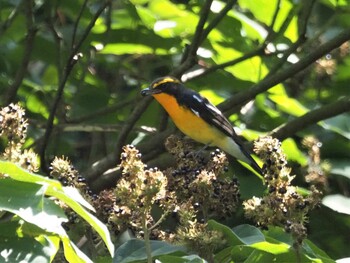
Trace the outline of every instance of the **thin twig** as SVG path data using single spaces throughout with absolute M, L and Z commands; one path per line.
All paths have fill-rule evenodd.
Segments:
M 19 88 L 27 71 L 28 66 L 32 52 L 34 44 L 34 40 L 37 30 L 34 25 L 33 10 L 33 0 L 23 0 L 23 7 L 25 10 L 27 33 L 22 61 L 14 79 L 13 82 L 7 90 L 5 98 L 5 103 L 8 104 L 15 100 L 16 95 Z
M 127 138 L 134 125 L 140 117 L 145 111 L 149 104 L 150 104 L 152 100 L 151 96 L 147 98 L 143 99 L 135 108 L 125 123 L 119 134 L 117 141 L 116 148 L 116 152 L 114 153 L 115 159 L 117 161 L 121 153 L 123 145 L 124 145 Z
M 109 106 L 95 111 L 91 113 L 86 115 L 73 118 L 67 120 L 67 123 L 79 123 L 97 118 L 98 118 L 107 114 L 109 114 L 117 111 L 121 109 L 134 103 L 136 101 L 134 100 L 127 100 L 114 105 Z
M 64 68 L 64 72 L 63 72 L 61 80 L 59 84 L 55 99 L 49 115 L 45 132 L 43 139 L 42 145 L 40 151 L 41 166 L 43 170 L 47 172 L 47 168 L 45 156 L 46 149 L 49 141 L 50 136 L 52 132 L 54 119 L 59 104 L 62 97 L 64 88 L 70 74 L 74 66 L 79 58 L 78 51 L 94 25 L 96 21 L 101 14 L 109 3 L 107 0 L 99 9 L 92 18 L 89 24 L 85 30 L 80 40 L 74 47 L 71 52 Z
M 83 3 L 82 7 L 81 7 L 77 18 L 74 24 L 72 37 L 71 44 L 71 49 L 74 50 L 75 48 L 75 43 L 77 31 L 80 20 L 87 5 L 88 0 L 85 0 Z
M 311 0 L 313 1 L 308 1 L 305 6 L 304 11 L 303 19 L 299 19 L 302 21 L 300 25 L 300 30 L 298 39 L 294 44 L 289 47 L 289 49 L 284 52 L 283 53 L 283 57 L 280 59 L 278 61 L 270 71 L 266 77 L 273 75 L 278 71 L 280 70 L 287 60 L 289 56 L 297 50 L 300 46 L 304 44 L 306 40 L 307 29 L 308 19 L 309 21 L 311 11 L 315 2 L 315 0 Z
M 201 35 L 201 39 L 200 41 L 201 43 L 206 39 L 209 34 L 221 21 L 231 9 L 233 6 L 237 1 L 238 0 L 229 0 L 226 4 L 226 5 L 216 16 L 208 25 L 203 31 Z
M 0 35 L 3 35 L 6 30 L 10 27 L 15 18 L 18 14 L 21 4 L 23 4 L 23 2 L 16 5 L 16 6 L 9 15 L 8 17 L 2 25 L 0 29 Z
M 203 32 L 204 26 L 209 14 L 211 5 L 213 1 L 214 0 L 206 0 L 205 4 L 204 5 L 201 10 L 200 17 L 200 18 L 196 27 L 195 33 L 190 46 L 185 51 L 181 60 L 182 61 L 181 65 L 174 69 L 169 75 L 171 75 L 180 78 L 182 74 L 192 67 L 196 64 L 196 54 L 202 39 L 201 37 Z
M 233 108 L 238 106 L 243 105 L 260 93 L 264 92 L 270 88 L 287 79 L 306 68 L 316 61 L 318 59 L 339 46 L 350 39 L 350 29 L 346 29 L 333 38 L 327 42 L 321 45 L 317 48 L 301 59 L 296 63 L 273 75 L 266 77 L 261 81 L 253 86 L 248 90 L 243 91 L 239 93 L 235 94 L 235 96 L 225 101 L 218 106 L 223 112 L 228 111 Z
M 279 13 L 281 4 L 281 0 L 278 0 L 276 3 L 276 7 L 274 12 L 270 25 L 270 27 L 273 31 L 273 28 L 277 19 L 277 17 Z
M 263 45 L 252 51 L 242 56 L 226 62 L 221 64 L 218 64 L 209 68 L 205 70 L 201 73 L 192 77 L 190 77 L 186 80 L 193 80 L 193 79 L 207 75 L 221 69 L 223 69 L 227 67 L 232 66 L 259 55 L 261 55 L 264 53 L 265 45 Z
M 314 124 L 318 122 L 338 115 L 346 112 L 350 111 L 350 99 L 348 96 L 347 98 L 343 98 L 336 101 L 332 103 L 311 111 L 297 118 L 274 129 L 269 135 L 279 139 L 279 140 L 283 140 L 295 134 L 299 131 L 304 129 L 308 126 Z

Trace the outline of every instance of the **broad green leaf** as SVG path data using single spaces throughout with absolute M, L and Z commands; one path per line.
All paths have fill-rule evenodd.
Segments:
M 29 237 L 25 237 L 19 238 L 14 233 L 12 237 L 8 238 L 9 237 L 3 238 L 0 233 L 0 262 L 20 262 L 43 263 L 50 262 L 50 255 L 47 254 L 47 248 L 41 244 L 33 238 Z M 5 224 L 0 224 L 1 225 Z
M 93 263 L 84 253 L 80 251 L 80 249 L 75 246 L 74 243 L 72 243 L 68 237 L 69 236 L 63 236 L 62 238 L 61 236 L 62 243 L 63 245 L 65 258 L 71 263 Z
M 151 54 L 156 52 L 153 48 L 154 47 L 147 46 L 143 44 L 139 44 L 129 43 L 131 44 L 125 43 L 114 43 L 112 44 L 108 44 L 98 53 L 103 54 L 111 54 L 115 55 L 130 54 Z M 163 50 L 164 52 L 165 54 L 165 50 Z
M 84 208 L 79 202 L 66 195 L 63 191 L 61 191 L 58 189 L 49 187 L 45 193 L 50 196 L 56 197 L 57 198 L 62 201 L 75 211 L 75 212 L 90 224 L 98 234 L 99 234 L 106 245 L 111 255 L 113 256 L 114 252 L 114 246 L 111 240 L 109 231 L 105 224 L 104 225 L 101 221 L 91 214 L 86 210 Z
M 8 175 L 8 176 L 17 181 L 32 183 L 39 184 L 46 184 L 52 186 L 50 187 L 54 187 L 61 188 L 62 187 L 59 181 L 55 180 L 29 172 L 24 169 L 19 167 L 15 164 L 10 162 L 0 161 L 0 173 Z
M 50 261 L 51 263 L 53 259 L 60 248 L 60 237 L 52 235 L 43 235 L 38 237 L 37 236 L 36 240 L 46 247 L 46 251 L 50 256 L 51 261 Z
M 284 152 L 287 156 L 289 160 L 292 160 L 297 162 L 302 166 L 303 166 L 307 165 L 307 157 L 301 152 L 297 146 L 297 145 L 293 139 L 289 138 L 282 142 L 282 148 Z
M 242 240 L 236 235 L 234 231 L 233 231 L 227 226 L 219 223 L 214 220 L 209 220 L 208 223 L 208 227 L 213 230 L 215 230 L 221 232 L 224 236 L 225 239 L 230 246 L 243 244 Z
M 276 18 L 273 29 L 277 32 L 279 31 L 286 18 L 290 15 L 293 8 L 293 4 L 286 0 L 279 1 L 277 0 L 258 1 L 250 0 L 242 0 L 238 2 L 241 7 L 246 9 L 253 13 L 254 16 L 262 23 L 267 25 L 271 25 L 275 11 L 277 7 L 277 3 L 279 5 L 279 9 Z M 285 33 L 285 34 L 291 41 L 295 41 L 298 37 L 297 26 L 297 20 L 295 16 L 291 22 Z
M 308 255 L 313 257 L 315 260 L 318 259 L 322 259 L 322 262 L 329 263 L 334 263 L 335 261 L 330 258 L 327 254 L 327 253 L 322 250 L 318 247 L 312 242 L 310 240 L 306 239 L 305 241 L 304 239 L 302 246 L 303 250 L 305 250 Z
M 263 40 L 264 40 L 267 35 L 267 30 L 262 26 L 259 23 L 240 12 L 237 12 L 235 9 L 228 13 L 234 18 L 238 20 L 242 23 L 242 35 L 254 41 L 259 41 L 260 44 Z
M 68 196 L 64 191 L 61 184 L 55 180 L 49 179 L 45 177 L 28 172 L 14 164 L 9 162 L 4 162 L 0 161 L 0 173 L 7 174 L 12 178 L 18 181 L 40 184 L 44 185 L 45 187 L 39 185 L 35 185 L 32 187 L 37 187 L 47 195 L 55 197 L 64 202 L 76 212 L 80 216 L 86 220 L 95 230 L 101 237 L 105 243 L 111 255 L 113 255 L 114 251 L 114 246 L 110 238 L 110 234 L 106 226 L 99 220 L 94 216 L 84 209 L 84 208 L 79 202 L 82 198 L 77 191 L 73 196 Z M 30 216 L 32 211 L 25 211 L 24 215 Z M 45 198 L 44 203 L 51 201 Z M 78 201 L 72 198 L 78 197 Z M 36 222 L 28 221 L 34 224 Z M 86 205 L 85 201 L 83 205 Z
M 250 244 L 250 247 L 258 249 L 275 255 L 289 252 L 290 246 L 284 243 L 282 243 L 276 244 L 265 241 L 261 242 L 255 243 L 254 244 Z
M 116 250 L 114 260 L 113 262 L 118 263 L 124 263 L 147 259 L 146 251 L 145 248 L 145 244 L 143 240 L 133 239 L 128 241 L 122 245 Z M 163 255 L 184 252 L 185 249 L 182 247 L 169 244 L 163 241 L 157 241 L 151 240 L 150 242 L 152 253 L 152 257 L 155 257 Z
M 86 200 L 80 193 L 79 190 L 73 187 L 62 187 L 64 193 L 72 199 L 76 201 L 85 207 L 94 212 L 96 212 L 94 207 L 88 202 Z
M 328 195 L 323 198 L 322 203 L 322 204 L 339 213 L 343 213 L 349 215 L 350 215 L 350 198 L 339 194 L 335 194 L 333 195 Z
M 337 263 L 346 263 L 350 262 L 350 257 L 345 257 L 347 258 L 342 258 L 335 261 Z
M 330 159 L 329 161 L 331 164 L 331 168 L 330 172 L 333 174 L 341 175 L 350 179 L 350 161 L 346 159 L 340 159 L 342 160 L 336 159 Z
M 330 130 L 339 134 L 350 140 L 350 115 L 346 114 L 343 114 L 320 122 L 320 125 L 324 128 L 328 130 Z
M 245 224 L 234 227 L 232 230 L 244 244 L 248 245 L 260 242 L 264 242 L 265 240 L 265 238 L 261 231 L 257 228 L 253 226 L 246 224 Z
M 206 263 L 207 261 L 199 257 L 198 255 L 182 256 L 165 255 L 163 256 L 158 257 L 158 260 L 163 263 Z
M 199 93 L 203 96 L 207 98 L 212 104 L 217 105 L 225 100 L 226 99 L 218 95 L 215 91 L 211 90 L 201 90 Z
M 266 240 L 271 243 L 282 242 L 289 245 L 290 246 L 292 246 L 294 241 L 291 235 L 287 233 L 280 227 L 269 226 L 269 229 L 266 231 L 264 231 L 264 235 L 266 236 Z
M 231 256 L 232 252 L 234 246 L 230 246 L 226 247 L 222 250 L 216 253 L 215 254 L 215 258 L 216 262 L 230 262 L 232 258 Z
M 284 95 L 275 95 L 271 94 L 270 96 L 269 94 L 269 98 L 277 104 L 279 109 L 293 116 L 299 116 L 303 115 L 308 112 L 308 109 L 304 106 L 297 100 Z
M 60 234 L 65 233 L 61 225 L 62 223 L 67 221 L 66 217 L 63 211 L 55 202 L 44 197 L 46 187 L 40 185 L 12 180 L 11 178 L 0 180 L 0 210 L 5 210 L 17 215 L 26 221 L 48 232 Z

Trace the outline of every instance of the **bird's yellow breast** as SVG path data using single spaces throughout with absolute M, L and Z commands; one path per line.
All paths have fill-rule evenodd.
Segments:
M 201 143 L 220 147 L 223 143 L 224 145 L 227 136 L 226 136 L 216 128 L 210 125 L 205 121 L 189 109 L 178 104 L 175 97 L 172 96 L 165 93 L 158 94 L 153 94 L 154 98 L 162 105 L 169 115 L 177 127 L 185 134 L 195 140 Z

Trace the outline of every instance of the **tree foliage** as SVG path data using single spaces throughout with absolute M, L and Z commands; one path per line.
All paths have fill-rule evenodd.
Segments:
M 151 98 L 141 98 L 140 90 L 158 76 L 171 75 L 181 79 L 186 86 L 199 92 L 219 107 L 234 125 L 241 136 L 250 141 L 269 135 L 280 140 L 288 162 L 300 191 L 314 185 L 322 191 L 324 196 L 321 208 L 309 213 L 308 240 L 303 244 L 318 258 L 328 260 L 349 257 L 347 246 L 349 242 L 350 136 L 350 101 L 348 84 L 350 80 L 350 28 L 348 16 L 350 5 L 346 0 L 317 0 L 303 1 L 281 0 L 230 0 L 226 1 L 196 0 L 132 0 L 128 1 L 64 0 L 41 1 L 31 0 L 16 1 L 0 0 L 0 99 L 2 108 L 13 102 L 20 102 L 29 120 L 28 132 L 23 148 L 35 150 L 40 156 L 41 174 L 50 175 L 49 167 L 55 156 L 67 155 L 87 180 L 91 190 L 97 193 L 104 189 L 114 187 L 121 176 L 120 170 L 114 169 L 119 163 L 124 144 L 134 144 L 143 155 L 142 162 L 162 170 L 174 166 L 174 159 L 164 148 L 165 139 L 176 131 L 164 112 Z M 233 248 L 230 252 L 215 255 L 223 262 L 228 254 L 243 256 L 236 261 L 250 257 L 247 262 L 255 262 L 259 256 L 268 261 L 276 256 L 289 257 L 283 251 L 285 243 L 275 244 L 287 238 L 280 230 L 270 229 L 267 234 L 249 225 L 241 225 L 242 231 L 228 229 L 213 220 L 212 227 L 227 234 Z M 265 188 L 261 180 L 232 160 L 228 171 L 239 179 L 242 200 L 264 195 Z M 150 245 L 169 262 L 197 262 L 200 258 L 191 258 L 180 249 L 172 247 L 163 247 L 156 242 Z M 25 184 L 18 182 L 18 187 L 26 189 L 38 198 L 31 201 L 45 202 L 48 188 L 43 189 L 43 183 Z M 238 212 L 230 222 L 221 222 L 231 228 L 240 224 L 253 224 Z M 1 163 L 1 172 L 16 176 L 18 168 Z M 125 255 L 130 247 L 124 244 L 116 255 Z M 7 209 L 1 200 L 1 209 L 19 215 L 17 210 Z M 175 250 L 185 258 L 177 261 L 173 258 Z M 243 237 L 248 235 L 254 237 L 252 244 Z M 3 139 L 2 150 L 6 148 L 7 140 Z M 15 235 L 15 227 L 12 223 L 11 235 Z M 314 259 L 301 257 L 306 263 Z M 144 260 L 144 255 L 133 260 Z M 10 172 L 2 167 L 12 167 Z

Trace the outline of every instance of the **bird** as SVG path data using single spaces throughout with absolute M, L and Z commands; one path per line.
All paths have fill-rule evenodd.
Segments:
M 141 93 L 142 96 L 152 96 L 161 104 L 179 130 L 190 138 L 207 146 L 212 146 L 217 147 L 237 159 L 246 163 L 252 167 L 258 174 L 263 175 L 262 170 L 253 158 L 242 140 L 236 133 L 232 125 L 219 109 L 215 106 L 206 98 L 195 91 L 185 87 L 181 81 L 174 77 L 170 76 L 165 76 L 154 80 L 149 87 L 142 90 Z

